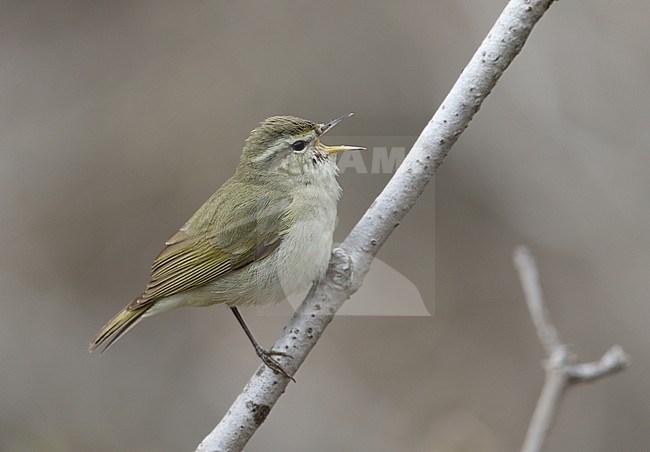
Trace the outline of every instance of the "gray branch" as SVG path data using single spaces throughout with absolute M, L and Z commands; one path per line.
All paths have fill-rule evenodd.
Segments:
M 574 383 L 587 382 L 618 372 L 629 365 L 629 359 L 621 347 L 615 346 L 606 352 L 599 361 L 588 363 L 579 363 L 576 357 L 570 353 L 567 345 L 562 342 L 556 329 L 551 320 L 542 295 L 539 273 L 533 256 L 526 247 L 518 247 L 514 254 L 514 263 L 519 275 L 530 314 L 538 336 L 546 352 L 548 360 L 545 365 L 546 379 L 529 426 L 521 452 L 540 452 L 554 422 L 563 393 Z
M 294 359 L 283 358 L 279 360 L 288 372 L 295 373 L 317 342 L 339 308 L 360 286 L 376 253 L 414 204 L 454 143 L 465 129 L 501 76 L 522 48 L 534 26 L 554 0 L 511 0 L 441 105 L 418 138 L 408 155 L 389 182 L 339 248 L 334 250 L 329 269 L 323 281 L 315 285 L 294 315 L 272 349 L 290 353 Z M 265 419 L 288 385 L 289 380 L 262 365 L 255 373 L 219 424 L 201 443 L 197 450 L 202 452 L 229 451 L 240 451 Z

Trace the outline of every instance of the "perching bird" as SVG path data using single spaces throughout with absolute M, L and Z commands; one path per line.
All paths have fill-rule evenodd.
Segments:
M 319 138 L 349 114 L 323 124 L 288 116 L 269 117 L 252 131 L 244 146 L 240 162 L 233 177 L 223 184 L 177 233 L 172 236 L 153 263 L 150 279 L 144 292 L 124 308 L 99 331 L 90 344 L 90 352 L 105 343 L 104 350 L 144 318 L 182 306 L 203 306 L 225 304 L 230 307 L 252 343 L 258 355 L 267 366 L 291 378 L 271 356 L 285 353 L 263 350 L 254 339 L 237 308 L 243 306 L 276 302 L 322 278 L 328 265 L 341 189 L 336 179 L 338 172 L 335 154 L 347 150 L 359 150 L 364 148 L 349 146 L 324 146 Z

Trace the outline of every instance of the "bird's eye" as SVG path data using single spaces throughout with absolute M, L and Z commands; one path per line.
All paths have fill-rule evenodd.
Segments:
M 291 145 L 291 148 L 295 151 L 300 151 L 304 150 L 306 145 L 305 141 L 301 140 L 298 140 Z

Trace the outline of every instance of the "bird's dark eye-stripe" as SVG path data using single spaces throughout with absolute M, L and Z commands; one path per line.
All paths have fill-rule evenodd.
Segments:
M 306 144 L 303 140 L 299 140 L 295 142 L 291 145 L 291 146 L 294 151 L 301 151 L 305 149 Z

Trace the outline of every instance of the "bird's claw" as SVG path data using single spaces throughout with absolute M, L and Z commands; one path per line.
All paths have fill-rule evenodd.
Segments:
M 280 356 L 284 357 L 293 358 L 292 356 L 286 353 L 278 351 L 270 350 L 265 350 L 261 348 L 255 350 L 258 356 L 266 366 L 273 370 L 278 372 L 295 382 L 295 380 L 292 375 L 288 374 L 276 360 L 271 357 L 274 356 Z

